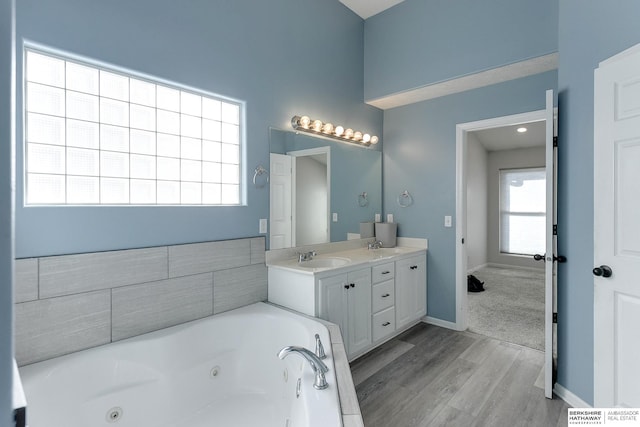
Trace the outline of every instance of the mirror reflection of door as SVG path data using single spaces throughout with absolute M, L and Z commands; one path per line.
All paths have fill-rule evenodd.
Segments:
M 330 198 L 330 147 L 319 147 L 319 148 L 289 152 L 285 155 L 271 153 L 270 210 L 271 225 L 270 240 L 270 248 L 275 249 L 330 242 L 329 204 Z
M 322 148 L 289 152 L 293 158 L 292 167 L 292 197 L 293 215 L 292 213 L 293 246 L 300 246 L 330 242 L 329 225 L 329 205 L 330 175 L 328 171 L 329 155 L 329 147 L 320 147 Z

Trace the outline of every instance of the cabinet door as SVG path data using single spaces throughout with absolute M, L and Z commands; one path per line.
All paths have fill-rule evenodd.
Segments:
M 396 308 L 396 327 L 401 327 L 409 323 L 418 319 L 426 314 L 426 254 L 410 258 L 396 261 L 396 275 L 395 288 L 396 296 L 395 300 Z
M 336 276 L 320 279 L 318 280 L 319 294 L 319 317 L 325 320 L 335 323 L 340 327 L 345 344 L 348 340 L 347 321 L 347 298 L 348 292 L 345 287 L 348 287 L 346 274 L 342 274 Z
M 348 340 L 347 350 L 348 354 L 353 354 L 365 348 L 371 344 L 371 270 L 369 268 L 348 273 L 347 280 L 349 286 L 348 295 Z

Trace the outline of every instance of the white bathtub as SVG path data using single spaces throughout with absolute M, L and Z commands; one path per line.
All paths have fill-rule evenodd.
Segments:
M 325 325 L 264 303 L 258 303 L 219 315 L 19 368 L 27 400 L 27 422 L 30 427 L 166 427 L 257 426 L 264 427 L 341 426 L 342 422 L 329 334 Z M 284 346 L 295 345 L 314 350 L 316 332 L 320 335 L 328 357 L 324 360 L 330 370 L 326 375 L 329 388 L 322 390 L 313 389 L 314 374 L 306 361 L 294 353 L 280 361 L 276 353 Z M 301 378 L 301 394 L 296 398 L 297 378 Z

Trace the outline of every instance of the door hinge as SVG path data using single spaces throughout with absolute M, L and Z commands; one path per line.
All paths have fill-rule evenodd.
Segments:
M 553 147 L 558 147 L 558 138 L 559 137 L 555 136 L 553 138 Z
M 553 323 L 557 324 L 558 322 L 558 314 L 559 313 L 555 312 L 553 314 Z
M 557 224 L 554 224 L 553 227 L 553 235 L 557 236 L 558 232 Z

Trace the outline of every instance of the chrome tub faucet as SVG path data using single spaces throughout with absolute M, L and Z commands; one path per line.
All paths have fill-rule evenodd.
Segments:
M 295 353 L 307 360 L 315 375 L 315 379 L 313 387 L 319 390 L 327 389 L 328 385 L 326 379 L 325 374 L 329 369 L 320 358 L 306 348 L 294 346 L 287 346 L 280 350 L 277 356 L 281 359 L 283 359 L 291 353 Z

